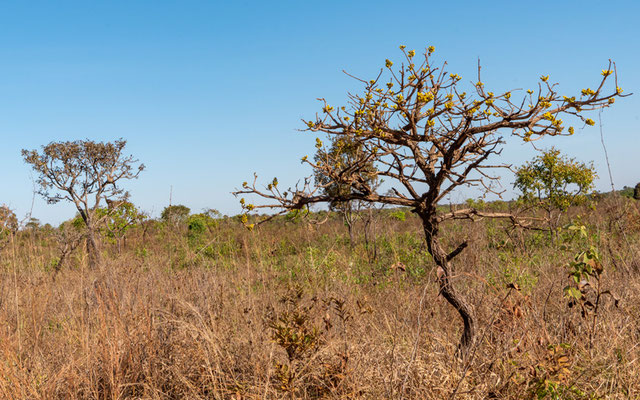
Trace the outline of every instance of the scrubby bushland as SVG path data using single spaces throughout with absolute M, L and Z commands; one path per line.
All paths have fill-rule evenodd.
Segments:
M 58 229 L 31 228 L 19 231 L 0 252 L 0 355 L 0 398 L 13 399 L 163 399 L 390 398 L 433 399 L 456 398 L 545 399 L 637 398 L 640 394 L 637 360 L 640 356 L 640 205 L 633 199 L 605 198 L 594 209 L 573 206 L 561 217 L 560 246 L 550 242 L 547 232 L 512 230 L 510 225 L 493 219 L 467 226 L 451 220 L 441 239 L 446 246 L 468 237 L 470 249 L 455 259 L 457 275 L 451 277 L 476 310 L 478 338 L 465 362 L 453 357 L 462 327 L 451 323 L 457 314 L 438 293 L 437 268 L 424 243 L 422 223 L 413 213 L 380 210 L 373 233 L 378 251 L 372 255 L 358 226 L 353 248 L 340 216 L 323 214 L 321 226 L 282 217 L 263 224 L 260 229 L 250 233 L 234 218 L 194 216 L 188 227 L 150 220 L 129 228 L 127 244 L 118 255 L 117 244 L 103 238 L 103 268 L 89 270 L 83 246 L 70 250 L 58 274 L 53 271 L 60 253 Z M 510 205 L 475 202 L 474 206 L 484 210 L 507 209 Z

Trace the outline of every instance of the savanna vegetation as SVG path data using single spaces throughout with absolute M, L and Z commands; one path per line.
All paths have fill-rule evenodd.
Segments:
M 471 242 L 456 264 L 454 283 L 474 307 L 478 336 L 466 361 L 456 356 L 460 328 L 455 311 L 438 292 L 437 268 L 425 245 L 420 219 L 406 209 L 375 210 L 370 222 L 367 243 L 361 218 L 353 226 L 353 245 L 340 214 L 315 213 L 310 217 L 324 224 L 311 224 L 293 212 L 249 232 L 235 219 L 196 213 L 178 224 L 153 219 L 138 223 L 126 231 L 120 244 L 105 231 L 101 236 L 102 268 L 90 269 L 84 245 L 67 252 L 70 241 L 86 228 L 72 221 L 55 228 L 36 225 L 3 234 L 0 320 L 2 324 L 0 391 L 2 398 L 236 398 L 450 398 L 455 392 L 459 398 L 636 398 L 640 389 L 637 367 L 640 335 L 640 205 L 634 199 L 607 196 L 592 204 L 573 207 L 563 214 L 557 240 L 545 230 L 516 230 L 510 223 L 486 219 L 470 225 L 452 221 L 443 239 L 447 244 L 465 236 Z M 486 211 L 505 211 L 516 204 L 472 202 Z
M 404 62 L 397 70 L 389 59 L 378 78 L 363 81 L 364 93 L 350 96 L 349 106 L 333 108 L 325 100 L 316 119 L 304 122 L 309 131 L 327 134 L 326 144 L 318 137 L 315 155 L 301 159 L 314 173 L 297 188 L 283 189 L 276 178 L 262 188 L 257 178 L 236 191 L 244 213 L 228 217 L 212 209 L 194 212 L 184 205 L 168 205 L 156 220 L 133 204 L 123 185 L 139 176 L 145 167 L 125 152 L 126 140 L 100 144 L 92 141 L 53 142 L 38 150 L 23 150 L 24 160 L 38 173 L 38 193 L 50 202 L 69 201 L 79 214 L 55 228 L 32 218 L 22 221 L 6 206 L 0 207 L 0 354 L 0 397 L 39 399 L 239 399 L 380 399 L 592 399 L 640 397 L 638 368 L 640 333 L 640 204 L 632 188 L 605 194 L 593 193 L 596 172 L 591 164 L 564 156 L 549 144 L 537 157 L 513 168 L 509 180 L 520 197 L 511 201 L 469 200 L 463 204 L 445 204 L 449 193 L 473 185 L 485 193 L 501 194 L 496 183 L 509 167 L 500 162 L 501 147 L 508 138 L 541 144 L 550 137 L 575 134 L 560 116 L 588 126 L 595 122 L 582 113 L 613 105 L 622 94 L 611 62 L 594 89 L 584 89 L 579 96 L 561 95 L 545 75 L 535 91 L 494 93 L 485 88 L 479 73 L 470 94 L 462 91 L 459 76 L 431 63 L 432 46 L 420 57 L 401 46 Z M 322 202 L 327 208 L 310 208 Z

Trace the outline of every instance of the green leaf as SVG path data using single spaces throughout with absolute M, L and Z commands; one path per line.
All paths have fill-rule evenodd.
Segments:
M 576 287 L 572 286 L 568 286 L 563 289 L 566 297 L 573 298 L 577 300 L 578 300 L 582 299 L 583 295 L 582 294 Z

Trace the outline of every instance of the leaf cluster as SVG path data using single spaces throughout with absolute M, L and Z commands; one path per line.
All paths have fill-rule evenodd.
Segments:
M 186 221 L 189 215 L 191 210 L 187 207 L 183 205 L 171 205 L 164 208 L 161 214 L 161 219 L 166 222 L 175 223 L 173 224 L 181 223 Z
M 103 220 L 104 224 L 102 230 L 107 237 L 116 238 L 123 237 L 129 229 L 146 219 L 146 215 L 137 209 L 131 202 L 125 201 L 119 203 L 116 207 L 110 208 L 101 208 L 97 210 L 97 215 L 98 219 Z

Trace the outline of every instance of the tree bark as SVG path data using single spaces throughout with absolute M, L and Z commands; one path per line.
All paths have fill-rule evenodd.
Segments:
M 95 238 L 96 229 L 94 225 L 93 215 L 90 211 L 85 211 L 79 203 L 76 203 L 76 206 L 85 224 L 87 230 L 86 233 L 86 247 L 88 255 L 88 265 L 90 269 L 96 269 L 101 263 L 101 255 L 99 249 L 98 244 Z
M 86 240 L 86 244 L 88 255 L 88 263 L 90 269 L 95 269 L 102 263 L 101 255 L 98 244 L 95 238 L 94 228 L 87 226 Z
M 475 320 L 472 308 L 466 301 L 455 289 L 451 282 L 452 268 L 449 255 L 444 250 L 438 238 L 438 223 L 432 218 L 423 218 L 423 223 L 428 251 L 430 252 L 438 269 L 438 283 L 440 288 L 440 292 L 447 302 L 454 307 L 461 317 L 463 321 L 463 330 L 458 349 L 458 353 L 462 358 L 466 357 L 474 341 L 475 333 Z
M 350 202 L 347 202 L 342 210 L 342 214 L 344 223 L 347 227 L 350 241 L 350 248 L 353 249 L 355 241 L 354 237 L 353 226 L 353 211 Z

